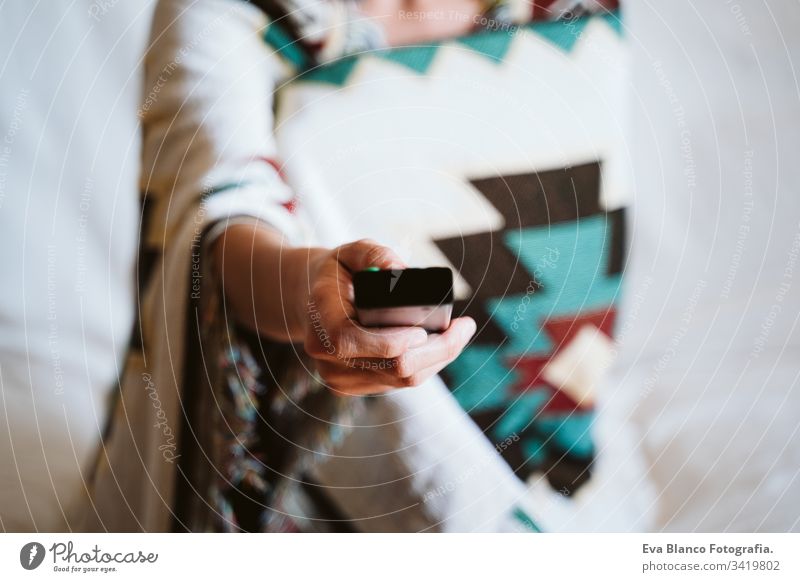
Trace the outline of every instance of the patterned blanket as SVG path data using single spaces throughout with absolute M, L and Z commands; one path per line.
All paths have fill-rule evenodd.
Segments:
M 346 42 L 326 46 L 313 42 L 315 19 L 291 21 L 264 4 L 263 12 L 237 1 L 177 0 L 161 4 L 146 70 L 147 93 L 141 109 L 144 128 L 144 202 L 140 264 L 140 321 L 121 384 L 120 395 L 91 487 L 95 514 L 89 527 L 117 530 L 320 530 L 342 522 L 332 513 L 317 519 L 327 502 L 307 477 L 324 478 L 323 459 L 356 407 L 336 401 L 299 366 L 275 370 L 263 342 L 250 343 L 228 320 L 204 250 L 221 225 L 233 219 L 262 220 L 290 234 L 307 222 L 317 240 L 330 245 L 366 235 L 407 251 L 414 264 L 452 264 L 462 275 L 456 283 L 460 309 L 475 315 L 482 329 L 473 346 L 447 371 L 452 393 L 490 438 L 469 446 L 445 438 L 439 443 L 413 441 L 416 425 L 435 430 L 437 410 L 465 437 L 482 434 L 437 389 L 413 391 L 368 407 L 391 415 L 380 420 L 399 430 L 386 444 L 407 461 L 390 492 L 378 487 L 362 523 L 373 528 L 531 530 L 537 526 L 515 502 L 523 486 L 496 458 L 499 450 L 521 474 L 543 468 L 570 491 L 583 477 L 592 452 L 586 438 L 591 395 L 618 280 L 620 229 L 615 212 L 625 195 L 614 115 L 604 108 L 618 105 L 620 45 L 615 14 L 589 19 L 561 11 L 562 22 L 497 26 L 501 13 L 487 21 L 491 30 L 453 41 L 396 49 L 374 48 L 375 37 L 339 11 Z M 275 120 L 263 105 L 269 82 L 306 73 L 280 90 Z M 375 520 L 377 506 L 405 502 L 407 519 L 386 512 L 388 521 Z M 444 457 L 450 471 L 426 473 L 430 451 Z M 261 108 L 250 109 L 244 133 L 237 99 Z M 347 501 L 351 509 L 366 501 L 362 487 Z M 401 458 L 372 450 L 366 458 Z M 329 483 L 348 474 L 340 469 L 327 476 Z M 362 46 L 368 53 L 337 58 Z M 293 422 L 311 413 L 318 423 Z M 330 487 L 332 495 L 349 487 Z
M 530 24 L 517 29 L 480 32 L 470 37 L 423 46 L 374 51 L 313 69 L 284 90 L 278 109 L 278 138 L 284 150 L 286 173 L 323 242 L 335 244 L 352 237 L 370 237 L 403 250 L 414 265 L 450 264 L 458 273 L 456 313 L 471 315 L 479 325 L 475 340 L 443 374 L 454 396 L 522 479 L 544 474 L 556 490 L 569 496 L 590 477 L 594 448 L 591 433 L 595 384 L 611 358 L 615 315 L 625 251 L 623 206 L 628 196 L 621 132 L 624 55 L 617 13 Z M 335 198 L 338 209 L 325 202 Z

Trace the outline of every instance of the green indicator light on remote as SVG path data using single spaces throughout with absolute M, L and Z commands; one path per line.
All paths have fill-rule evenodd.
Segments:
M 365 271 L 373 272 L 377 272 L 380 271 L 380 268 L 376 266 L 373 266 L 366 268 Z

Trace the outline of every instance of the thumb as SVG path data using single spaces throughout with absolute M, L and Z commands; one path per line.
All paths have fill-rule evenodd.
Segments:
M 351 272 L 358 272 L 373 267 L 381 269 L 402 269 L 407 267 L 404 261 L 391 249 L 369 239 L 364 239 L 341 246 L 334 250 L 337 260 Z

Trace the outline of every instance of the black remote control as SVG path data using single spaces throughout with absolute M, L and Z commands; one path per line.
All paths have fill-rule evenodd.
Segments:
M 359 272 L 354 275 L 355 306 L 359 322 L 365 327 L 378 327 L 417 326 L 432 332 L 441 332 L 449 327 L 452 314 L 453 292 L 453 275 L 451 269 L 444 267 L 415 268 L 392 270 L 368 270 Z

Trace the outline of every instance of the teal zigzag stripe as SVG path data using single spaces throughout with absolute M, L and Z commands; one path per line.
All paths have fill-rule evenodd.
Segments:
M 464 409 L 473 414 L 494 408 L 508 406 L 509 401 L 516 401 L 514 409 L 508 411 L 503 422 L 497 426 L 497 437 L 504 437 L 521 429 L 520 419 L 530 419 L 533 411 L 539 407 L 542 396 L 533 391 L 520 399 L 511 393 L 511 388 L 519 380 L 517 371 L 508 368 L 507 359 L 522 354 L 548 354 L 553 348 L 550 338 L 541 327 L 546 319 L 564 314 L 577 313 L 615 304 L 620 292 L 621 276 L 607 274 L 611 228 L 606 215 L 596 215 L 576 220 L 506 232 L 505 244 L 530 273 L 536 273 L 542 289 L 525 300 L 523 295 L 512 295 L 489 300 L 488 307 L 498 325 L 506 332 L 509 339 L 499 346 L 470 345 L 448 369 L 455 398 Z M 558 259 L 549 263 L 542 260 L 553 255 Z
M 475 52 L 489 59 L 499 63 L 503 61 L 512 43 L 514 36 L 512 33 L 502 32 L 483 32 L 460 38 L 455 41 L 458 43 L 464 45 Z
M 496 63 L 502 63 L 514 40 L 521 33 L 529 32 L 539 36 L 565 52 L 571 52 L 577 44 L 590 20 L 599 18 L 621 36 L 623 27 L 617 11 L 602 15 L 579 18 L 570 21 L 536 22 L 517 29 L 482 32 L 459 38 L 453 41 Z M 425 74 L 431 66 L 440 47 L 451 43 L 402 47 L 380 50 L 342 58 L 332 63 L 312 69 L 301 76 L 300 80 L 327 83 L 340 86 L 346 84 L 358 61 L 366 56 L 378 58 L 400 64 L 419 74 Z M 282 30 L 272 31 L 275 26 L 270 26 L 264 38 L 295 65 L 304 58 L 304 54 L 286 39 Z
M 410 46 L 399 49 L 386 49 L 369 53 L 370 55 L 374 56 L 403 65 L 416 72 L 422 74 L 426 73 L 436 55 L 439 44 L 422 46 Z
M 302 49 L 300 43 L 294 40 L 278 23 L 274 22 L 269 24 L 263 34 L 264 41 L 273 48 L 295 68 L 301 70 L 309 65 L 308 56 Z

